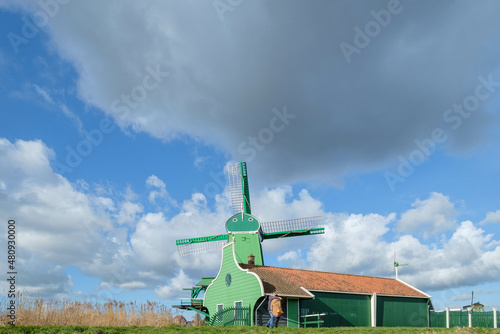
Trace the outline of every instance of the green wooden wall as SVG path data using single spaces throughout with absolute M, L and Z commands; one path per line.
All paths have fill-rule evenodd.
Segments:
M 208 310 L 210 315 L 214 315 L 217 311 L 217 304 L 223 304 L 224 308 L 233 307 L 235 301 L 242 301 L 242 305 L 253 310 L 256 302 L 263 294 L 262 287 L 259 279 L 253 274 L 247 272 L 239 267 L 235 261 L 234 257 L 233 242 L 223 248 L 223 255 L 221 267 L 219 274 L 205 292 L 204 305 Z M 229 281 L 228 273 L 231 276 Z M 253 315 L 252 317 L 252 325 L 253 323 Z
M 259 239 L 259 235 L 254 233 L 250 234 L 235 234 L 234 236 L 236 243 L 235 247 L 236 261 L 239 263 L 248 263 L 248 256 L 251 254 L 255 256 L 255 265 L 264 265 L 261 244 Z
M 323 327 L 352 326 L 370 326 L 370 295 L 365 295 L 345 294 L 331 293 L 313 292 L 316 297 L 315 299 L 309 299 L 301 300 L 301 315 L 323 313 L 327 314 L 321 318 L 324 322 Z
M 427 299 L 423 298 L 397 297 L 393 297 L 377 296 L 377 326 L 397 327 L 398 326 L 421 327 L 426 327 L 428 323 Z
M 287 298 L 287 315 L 288 327 L 297 328 L 299 327 L 300 321 L 299 300 L 300 299 L 292 298 Z

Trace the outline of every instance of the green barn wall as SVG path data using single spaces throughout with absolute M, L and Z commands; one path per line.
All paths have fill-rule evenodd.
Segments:
M 428 312 L 427 305 L 428 299 L 424 298 L 398 297 L 377 296 L 377 326 L 397 327 L 398 326 L 421 327 L 426 327 L 428 324 Z
M 335 293 L 313 292 L 315 299 L 309 299 L 301 300 L 301 315 L 325 313 L 327 314 L 321 318 L 324 322 L 323 327 L 352 326 L 370 326 L 370 295 L 343 294 Z
M 234 242 L 224 247 L 221 267 L 218 275 L 207 289 L 205 293 L 204 301 L 204 305 L 208 310 L 211 316 L 217 312 L 217 304 L 223 304 L 225 308 L 234 306 L 234 301 L 242 301 L 242 305 L 246 307 L 250 306 L 250 310 L 253 310 L 256 302 L 264 293 L 262 283 L 256 275 L 248 272 L 237 265 L 235 261 L 234 248 Z M 226 284 L 226 278 L 227 274 L 231 274 L 231 283 L 228 287 Z M 253 325 L 253 316 L 252 323 Z

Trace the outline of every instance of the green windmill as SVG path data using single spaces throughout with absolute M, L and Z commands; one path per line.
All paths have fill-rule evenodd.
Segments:
M 306 235 L 323 234 L 324 230 L 322 217 L 313 217 L 267 222 L 260 222 L 256 217 L 251 214 L 251 207 L 246 164 L 245 161 L 228 166 L 229 183 L 233 210 L 233 216 L 226 221 L 225 226 L 227 233 L 218 235 L 176 240 L 178 251 L 181 256 L 204 253 L 214 251 L 221 250 L 224 245 L 233 240 L 235 241 L 235 252 L 236 258 L 239 263 L 246 263 L 249 255 L 254 255 L 254 260 L 256 265 L 264 265 L 261 243 L 264 240 Z

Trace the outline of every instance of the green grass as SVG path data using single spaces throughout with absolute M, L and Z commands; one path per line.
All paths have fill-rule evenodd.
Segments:
M 279 327 L 271 330 L 265 327 L 210 327 L 206 326 L 188 327 L 182 327 L 173 325 L 168 327 L 99 327 L 77 326 L 18 326 L 0 327 L 0 333 L 27 334 L 123 334 L 127 333 L 138 334 L 182 333 L 267 333 L 335 333 L 381 333 L 448 333 L 452 334 L 487 333 L 499 333 L 498 330 L 483 328 L 456 328 L 452 329 L 438 328 L 418 328 L 402 327 L 398 328 L 384 327 L 373 328 L 365 327 L 351 327 L 294 329 L 283 327 Z

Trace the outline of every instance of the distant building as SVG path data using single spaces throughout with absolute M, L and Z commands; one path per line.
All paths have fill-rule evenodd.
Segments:
M 472 304 L 471 305 L 463 306 L 463 309 L 468 311 L 477 312 L 484 312 L 484 305 L 478 302 Z
M 173 320 L 174 324 L 182 326 L 187 326 L 188 322 L 185 318 L 185 317 L 181 315 L 176 315 Z

